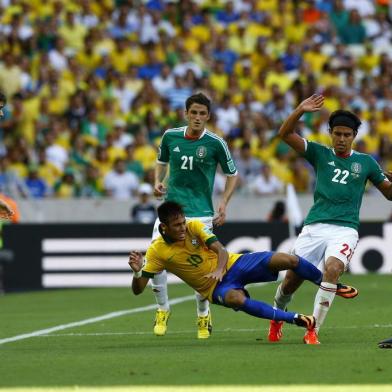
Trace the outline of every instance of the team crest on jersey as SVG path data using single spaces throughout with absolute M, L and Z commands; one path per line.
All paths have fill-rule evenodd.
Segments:
M 207 153 L 207 148 L 203 146 L 199 146 L 196 151 L 196 155 L 198 158 L 202 158 L 206 157 Z
M 351 167 L 351 171 L 356 174 L 357 174 L 361 173 L 362 169 L 362 167 L 360 163 L 359 163 L 356 162 L 352 163 Z
M 197 239 L 195 238 L 194 237 L 191 241 L 191 242 L 194 247 L 198 247 L 199 245 L 199 243 Z

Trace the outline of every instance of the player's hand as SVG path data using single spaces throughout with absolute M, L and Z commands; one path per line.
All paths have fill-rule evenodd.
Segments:
M 14 215 L 14 211 L 11 208 L 5 201 L 1 200 L 0 201 L 0 218 L 9 220 Z
M 134 272 L 138 272 L 142 269 L 143 261 L 143 256 L 141 252 L 135 251 L 131 251 L 129 255 L 129 259 L 128 263 L 131 268 Z
M 315 94 L 301 102 L 299 106 L 304 112 L 312 112 L 319 111 L 323 105 L 324 101 L 324 96 Z
M 392 171 L 391 171 L 384 172 L 385 175 L 390 182 L 392 182 Z
M 226 209 L 225 205 L 221 204 L 218 209 L 217 215 L 213 218 L 213 225 L 218 227 L 224 224 L 226 220 Z
M 221 282 L 225 272 L 225 270 L 218 270 L 218 269 L 216 270 L 211 272 L 204 276 L 207 278 L 211 278 L 220 282 Z
M 167 190 L 167 189 L 163 183 L 159 183 L 155 185 L 154 190 L 154 196 L 159 199 L 160 198 L 161 198 L 166 194 Z

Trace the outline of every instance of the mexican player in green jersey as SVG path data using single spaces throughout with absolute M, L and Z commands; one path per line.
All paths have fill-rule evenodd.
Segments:
M 361 122 L 353 113 L 345 110 L 337 110 L 329 116 L 329 130 L 332 141 L 332 148 L 305 140 L 295 132 L 297 122 L 305 112 L 315 112 L 320 110 L 324 101 L 323 96 L 313 95 L 301 103 L 284 122 L 279 131 L 279 136 L 313 166 L 316 174 L 316 185 L 314 193 L 314 203 L 305 220 L 303 228 L 295 243 L 293 251 L 296 255 L 305 258 L 315 265 L 324 270 L 322 282 L 315 298 L 313 314 L 317 321 L 315 328 L 307 331 L 304 338 L 305 344 L 319 344 L 318 335 L 320 327 L 324 321 L 336 294 L 346 298 L 354 298 L 359 292 L 354 288 L 339 284 L 338 279 L 348 266 L 358 241 L 359 212 L 367 181 L 372 182 L 388 200 L 392 200 L 392 184 L 384 174 L 380 166 L 370 155 L 353 151 L 352 145 Z M 284 280 L 277 290 L 275 298 L 275 306 L 285 310 L 294 292 L 304 281 L 289 270 Z M 269 335 L 269 341 L 279 341 L 282 335 L 282 323 L 271 321 Z
M 190 96 L 185 103 L 186 108 L 185 113 L 188 122 L 187 126 L 167 130 L 162 137 L 155 173 L 155 181 L 154 194 L 158 197 L 163 197 L 167 200 L 176 202 L 182 205 L 187 219 L 198 218 L 211 230 L 213 225 L 219 226 L 225 222 L 227 204 L 234 190 L 237 178 L 237 171 L 229 150 L 224 140 L 205 128 L 206 123 L 210 116 L 210 100 L 204 95 L 200 93 Z M 158 306 L 155 320 L 154 333 L 159 336 L 165 335 L 167 328 L 167 323 L 170 313 L 167 290 L 167 280 L 166 271 L 156 274 L 152 280 L 152 287 Z M 198 338 L 209 338 L 211 331 L 211 315 L 209 309 L 209 302 L 196 293 L 198 320 Z M 218 164 L 226 176 L 225 188 L 215 218 L 212 197 L 215 175 Z M 159 219 L 154 224 L 153 239 L 159 236 Z

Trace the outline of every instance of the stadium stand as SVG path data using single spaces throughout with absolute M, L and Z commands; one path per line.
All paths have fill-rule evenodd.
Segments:
M 282 119 L 305 97 L 317 92 L 325 94 L 325 109 L 321 113 L 305 116 L 300 133 L 312 140 L 328 143 L 326 120 L 330 112 L 338 108 L 354 110 L 363 119 L 363 125 L 357 141 L 358 149 L 373 155 L 385 169 L 392 170 L 392 50 L 391 5 L 382 0 L 320 0 L 312 1 L 290 0 L 181 0 L 100 0 L 0 0 L 0 89 L 8 98 L 4 117 L 0 122 L 0 191 L 13 196 L 39 198 L 104 197 L 111 194 L 106 186 L 118 160 L 125 162 L 125 171 L 133 173 L 133 185 L 128 191 L 130 197 L 140 182 L 150 182 L 160 136 L 166 129 L 184 124 L 184 99 L 193 92 L 203 91 L 214 100 L 214 106 L 209 128 L 226 138 L 234 157 L 240 157 L 241 146 L 246 142 L 252 158 L 269 167 L 279 183 L 294 181 L 297 192 L 311 191 L 313 178 L 306 174 L 307 165 L 275 138 Z M 250 183 L 246 172 L 238 193 L 258 188 Z

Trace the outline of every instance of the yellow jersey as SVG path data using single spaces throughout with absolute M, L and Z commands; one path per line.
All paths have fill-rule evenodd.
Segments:
M 171 242 L 162 235 L 152 242 L 147 251 L 145 257 L 146 263 L 143 268 L 142 276 L 150 278 L 156 274 L 166 270 L 177 276 L 199 293 L 205 298 L 211 301 L 213 292 L 218 281 L 204 276 L 215 270 L 218 264 L 218 257 L 216 253 L 208 248 L 208 245 L 218 240 L 217 238 L 200 220 L 189 220 L 186 225 L 186 236 L 184 241 Z M 241 254 L 230 253 L 226 267 L 227 272 L 241 255 Z

